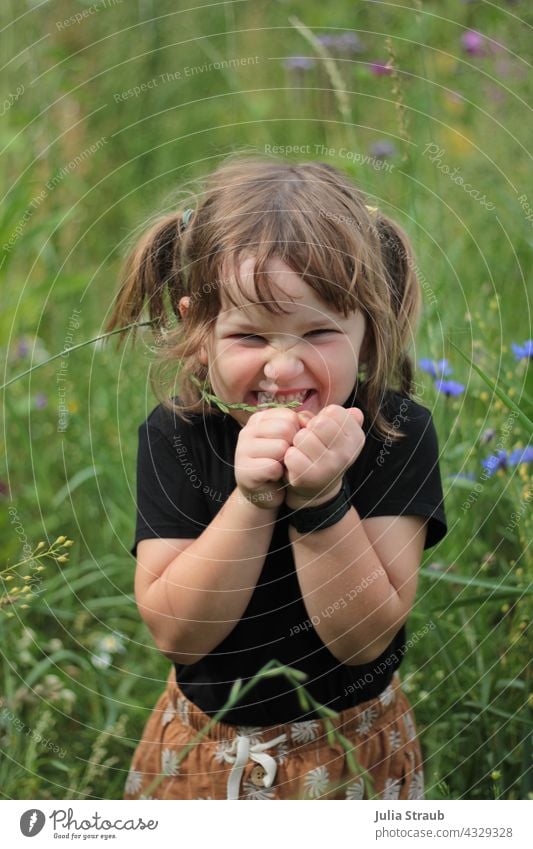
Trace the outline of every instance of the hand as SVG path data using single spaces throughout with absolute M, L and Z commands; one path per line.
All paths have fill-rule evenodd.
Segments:
M 298 414 L 301 427 L 295 435 L 292 444 L 287 450 L 283 461 L 286 468 L 285 480 L 288 485 L 286 503 L 291 510 L 307 506 L 317 506 L 333 498 L 340 490 L 344 471 L 355 462 L 365 444 L 365 436 L 362 427 L 364 416 L 361 410 L 357 408 L 346 409 L 337 405 L 330 405 L 315 416 L 306 411 Z
M 286 490 L 282 480 L 285 470 L 283 459 L 300 428 L 300 424 L 297 413 L 287 408 L 270 408 L 254 413 L 240 431 L 235 454 L 235 476 L 238 488 L 245 497 L 262 509 L 271 509 L 279 507 L 285 500 Z M 271 485 L 279 481 L 279 486 Z

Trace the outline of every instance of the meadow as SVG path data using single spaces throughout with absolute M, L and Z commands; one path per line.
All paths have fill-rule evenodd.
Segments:
M 182 10 L 168 0 L 16 3 L 8 0 L 1 9 L 3 80 L 0 131 L 3 195 L 0 216 L 0 340 L 2 360 L 2 464 L 0 468 L 0 795 L 5 799 L 120 799 L 135 745 L 166 678 L 169 662 L 157 650 L 135 607 L 133 545 L 137 428 L 156 403 L 149 383 L 154 341 L 148 328 L 139 329 L 136 348 L 128 342 L 118 351 L 110 339 L 80 345 L 103 334 L 126 248 L 148 217 L 184 198 L 183 184 L 196 182 L 230 152 L 242 150 L 324 161 L 343 169 L 412 236 L 424 298 L 423 318 L 412 351 L 416 364 L 416 400 L 431 410 L 438 434 L 449 531 L 442 543 L 425 553 L 409 634 L 418 635 L 401 666 L 404 686 L 413 706 L 424 754 L 427 799 L 523 799 L 532 797 L 531 592 L 533 382 L 529 269 L 533 230 L 533 196 L 528 143 L 531 25 L 526 2 L 395 2 L 264 0 L 206 4 L 193 0 Z

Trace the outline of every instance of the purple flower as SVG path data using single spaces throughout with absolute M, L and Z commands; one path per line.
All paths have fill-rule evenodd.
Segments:
M 386 140 L 382 140 L 373 144 L 370 148 L 369 153 L 374 157 L 380 159 L 389 158 L 397 154 L 397 149 L 394 144 Z
M 291 70 L 309 70 L 315 66 L 315 61 L 312 57 L 296 56 L 291 56 L 286 59 L 283 64 L 286 69 Z
M 421 359 L 418 364 L 420 369 L 431 375 L 433 378 L 444 377 L 448 376 L 452 373 L 452 369 L 450 368 L 447 360 L 443 359 L 439 361 L 435 361 L 428 359 Z
M 377 76 L 391 75 L 392 69 L 384 62 L 376 61 L 369 64 L 371 73 Z
M 512 342 L 512 347 L 516 360 L 518 361 L 525 358 L 531 358 L 533 355 L 533 340 L 529 339 L 522 345 L 518 345 Z
M 42 409 L 46 407 L 48 403 L 47 395 L 41 392 L 35 395 L 34 400 L 34 404 L 36 409 Z
M 352 32 L 345 32 L 339 36 L 338 41 L 339 49 L 354 53 L 358 53 L 364 51 L 364 45 L 356 34 Z
M 490 456 L 481 462 L 489 477 L 493 475 L 498 469 L 507 469 L 507 453 L 503 450 L 495 454 Z
M 483 35 L 476 31 L 472 30 L 468 30 L 461 36 L 461 41 L 463 48 L 469 55 L 476 56 L 483 56 L 487 54 L 486 41 Z
M 521 463 L 532 462 L 533 460 L 533 446 L 528 446 L 524 448 L 520 448 L 513 450 L 510 454 L 508 458 L 508 463 L 513 466 Z
M 450 381 L 440 380 L 435 382 L 435 388 L 444 394 L 448 397 L 452 396 L 456 396 L 460 394 L 464 391 L 465 387 L 461 384 L 455 381 Z
M 26 357 L 30 350 L 29 341 L 29 337 L 23 336 L 17 341 L 16 354 L 16 359 L 22 359 Z
M 359 53 L 364 49 L 360 40 L 356 34 L 351 32 L 346 32 L 338 35 L 326 33 L 318 35 L 317 39 L 324 48 L 329 48 L 333 50 L 345 51 L 355 53 Z

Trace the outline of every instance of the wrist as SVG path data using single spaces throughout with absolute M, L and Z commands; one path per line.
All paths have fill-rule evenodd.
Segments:
M 341 491 L 343 484 L 343 480 L 341 479 L 336 482 L 334 487 L 326 491 L 310 497 L 306 497 L 293 493 L 289 489 L 285 501 L 287 507 L 292 510 L 306 509 L 321 506 L 336 497 Z
M 273 497 L 272 492 L 245 492 L 237 486 L 235 492 L 235 500 L 239 503 L 245 505 L 249 505 L 254 508 L 263 512 L 268 511 L 275 513 L 279 510 L 279 504 Z
M 337 494 L 320 504 L 313 505 L 307 502 L 307 506 L 293 510 L 289 507 L 288 521 L 299 533 L 305 534 L 325 529 L 340 521 L 351 508 L 351 491 L 347 480 L 343 478 Z

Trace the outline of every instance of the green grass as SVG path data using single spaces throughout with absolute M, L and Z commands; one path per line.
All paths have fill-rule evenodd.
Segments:
M 427 798 L 516 799 L 532 796 L 528 770 L 532 727 L 527 636 L 531 613 L 531 474 L 526 464 L 496 473 L 475 493 L 485 459 L 500 441 L 505 451 L 529 444 L 533 379 L 527 361 L 516 362 L 510 346 L 532 337 L 526 276 L 533 228 L 522 202 L 528 172 L 525 62 L 530 62 L 528 28 L 519 19 L 527 6 L 443 3 L 401 4 L 287 2 L 223 4 L 180 13 L 166 0 L 157 4 L 118 3 L 63 29 L 56 24 L 86 6 L 58 2 L 39 6 L 21 18 L 13 1 L 2 6 L 0 25 L 10 25 L 3 55 L 8 92 L 23 94 L 2 108 L 0 165 L 5 193 L 0 214 L 0 262 L 0 332 L 6 364 L 1 383 L 36 364 L 35 355 L 17 356 L 18 342 L 26 336 L 41 360 L 100 334 L 116 288 L 120 259 L 133 232 L 155 210 L 172 205 L 182 181 L 200 178 L 231 150 L 270 145 L 309 145 L 313 157 L 343 168 L 411 234 L 424 283 L 425 307 L 415 357 L 447 358 L 466 392 L 453 400 L 437 392 L 429 376 L 418 372 L 419 401 L 432 410 L 439 437 L 450 534 L 425 556 L 409 632 L 436 624 L 408 653 L 401 669 L 414 710 L 426 762 Z M 10 619 L 0 612 L 0 746 L 0 784 L 4 798 L 120 798 L 134 746 L 166 679 L 168 667 L 140 619 L 133 600 L 134 561 L 128 551 L 133 539 L 136 429 L 156 402 L 149 390 L 150 336 L 145 330 L 138 349 L 86 346 L 67 356 L 68 429 L 58 433 L 58 359 L 9 386 L 4 393 L 3 466 L 0 470 L 1 569 L 24 559 L 23 547 L 64 534 L 75 541 L 67 565 L 47 564 L 39 593 L 25 610 L 15 604 Z M 365 46 L 361 54 L 333 54 L 335 70 L 318 57 L 315 68 L 299 74 L 284 69 L 282 56 L 320 56 L 298 21 L 314 33 L 355 30 Z M 510 48 L 485 57 L 465 55 L 459 42 L 465 28 L 477 29 Z M 429 143 L 445 151 L 441 160 L 495 206 L 490 212 L 423 153 Z M 361 161 L 375 141 L 391 141 L 398 152 L 379 169 Z M 109 667 L 93 665 L 102 639 L 114 633 L 126 650 L 113 653 Z M 182 78 L 160 83 L 138 97 L 114 98 L 134 86 L 179 70 Z M 242 67 L 184 73 L 224 58 L 258 57 Z M 375 77 L 364 63 L 391 57 L 399 75 Z M 487 445 L 480 438 L 489 427 L 496 433 Z M 521 415 L 510 419 L 509 403 L 517 405 Z M 79 310 L 77 329 L 69 327 L 74 310 Z M 452 477 L 471 472 L 476 482 Z

